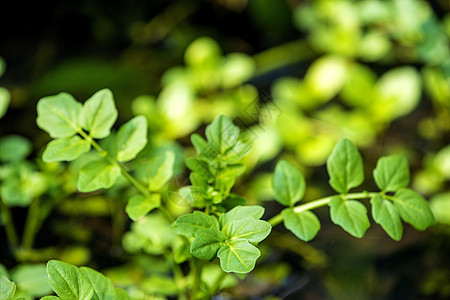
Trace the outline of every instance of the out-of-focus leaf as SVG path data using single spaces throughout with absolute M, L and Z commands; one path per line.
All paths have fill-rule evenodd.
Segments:
M 0 138 L 0 161 L 7 162 L 20 161 L 25 159 L 30 153 L 32 149 L 32 145 L 30 141 L 25 138 L 21 136 L 15 135 L 10 135 L 5 137 Z

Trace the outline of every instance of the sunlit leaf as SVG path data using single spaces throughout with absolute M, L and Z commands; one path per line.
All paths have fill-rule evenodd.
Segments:
M 52 260 L 47 263 L 48 283 L 56 293 L 60 297 L 65 300 L 91 299 L 94 293 L 94 289 L 89 282 L 78 268 L 72 265 L 60 261 Z
M 147 143 L 147 121 L 145 117 L 141 116 L 136 116 L 120 127 L 116 137 L 116 140 L 118 151 L 116 159 L 119 161 L 124 162 L 134 159 L 139 152 L 144 148 Z
M 223 270 L 228 273 L 230 272 L 241 273 L 243 274 L 251 272 L 255 266 L 257 258 L 260 256 L 260 252 L 258 248 L 249 243 L 249 241 L 244 239 L 236 239 L 228 242 L 223 246 L 219 250 L 217 255 L 220 259 L 220 264 Z
M 91 147 L 89 142 L 77 136 L 67 138 L 61 138 L 55 139 L 49 142 L 46 147 L 42 157 L 44 161 L 48 162 L 63 161 L 71 161 L 76 159 L 84 153 L 88 152 Z
M 296 212 L 292 209 L 284 209 L 282 212 L 285 227 L 296 235 L 300 239 L 306 242 L 312 240 L 320 229 L 320 222 L 314 213 L 308 211 Z
M 393 197 L 395 207 L 397 208 L 399 212 L 401 217 L 405 222 L 410 224 L 414 227 L 419 230 L 423 230 L 437 223 L 428 203 L 424 198 L 414 191 L 406 188 L 402 188 L 397 191 Z
M 197 230 L 195 234 L 195 238 L 190 247 L 190 252 L 196 257 L 200 259 L 209 260 L 213 259 L 216 256 L 217 252 L 222 245 L 226 238 L 224 234 L 220 231 L 216 229 L 212 228 L 213 229 L 203 229 Z
M 305 190 L 305 180 L 303 174 L 296 168 L 286 161 L 282 160 L 277 163 L 275 169 L 273 181 L 273 187 L 275 195 L 275 199 L 280 203 L 286 206 L 292 206 L 296 203 L 301 200 L 304 194 Z
M 110 163 L 103 159 L 99 159 L 88 163 L 81 168 L 78 179 L 77 184 L 77 188 L 82 192 L 89 192 L 97 190 L 103 188 L 109 188 L 114 184 L 121 173 L 120 168 L 116 165 Z
M 109 89 L 102 89 L 89 98 L 84 104 L 81 112 L 80 123 L 85 130 L 89 131 L 90 136 L 94 138 L 104 138 L 108 136 L 111 128 L 117 119 L 118 114 L 116 110 L 112 93 Z
M 208 230 L 212 228 L 218 230 L 219 230 L 219 223 L 216 217 L 208 215 L 199 211 L 195 211 L 191 214 L 182 215 L 178 218 L 175 223 L 177 226 L 177 233 L 182 234 L 188 236 L 194 236 L 198 230 Z
M 393 239 L 397 241 L 401 239 L 403 232 L 403 227 L 398 210 L 390 201 L 385 199 L 381 195 L 377 195 L 371 198 L 372 211 L 372 215 L 376 223 L 380 224 L 389 236 Z
M 401 155 L 390 155 L 392 156 L 383 157 L 378 160 L 377 165 L 373 172 L 373 175 L 378 187 L 382 190 L 392 192 L 396 191 L 401 188 L 408 186 L 410 179 L 410 175 L 408 163 L 407 159 Z
M 90 283 L 93 287 L 94 291 L 93 295 L 91 299 L 94 300 L 105 300 L 116 299 L 116 292 L 113 284 L 111 280 L 99 272 L 87 267 L 82 267 L 79 269 L 84 276 Z
M 359 186 L 364 181 L 364 176 L 362 158 L 354 144 L 348 139 L 343 139 L 338 142 L 327 161 L 327 168 L 330 178 L 329 182 L 333 189 L 340 193 L 347 193 L 352 188 Z
M 49 133 L 52 138 L 62 138 L 69 137 L 77 133 L 80 129 L 79 118 L 82 107 L 81 103 L 77 102 L 70 94 L 64 93 L 60 93 L 56 95 L 45 97 L 39 100 L 37 107 L 38 116 L 36 122 L 39 127 Z
M 148 198 L 141 195 L 135 195 L 129 199 L 126 207 L 126 211 L 129 217 L 134 221 L 139 219 L 147 214 L 153 209 L 160 206 L 161 200 L 161 194 L 153 194 Z
M 16 286 L 13 282 L 9 281 L 9 279 L 4 276 L 0 276 L 0 295 L 2 300 L 13 300 L 14 298 L 13 299 L 16 290 Z
M 367 211 L 364 205 L 357 201 L 344 199 L 340 196 L 334 196 L 329 204 L 330 208 L 330 215 L 332 222 L 340 226 L 346 231 L 352 235 L 358 238 L 363 237 L 366 231 L 370 226 L 369 220 L 367 216 Z

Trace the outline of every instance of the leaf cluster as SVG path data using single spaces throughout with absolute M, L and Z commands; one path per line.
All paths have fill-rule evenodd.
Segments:
M 359 193 L 349 193 L 350 190 L 359 186 L 363 183 L 364 177 L 362 157 L 357 149 L 349 139 L 342 139 L 335 147 L 327 162 L 327 168 L 330 179 L 329 184 L 339 194 L 294 207 L 296 203 L 302 199 L 305 189 L 305 181 L 301 172 L 286 161 L 279 161 L 274 172 L 273 186 L 276 200 L 280 203 L 289 207 L 282 211 L 284 226 L 302 240 L 308 241 L 314 238 L 320 229 L 320 222 L 316 215 L 309 210 L 328 204 L 330 208 L 330 214 L 331 220 L 353 236 L 361 238 L 370 226 L 366 207 L 358 199 L 370 198 L 372 216 L 376 223 L 380 224 L 389 236 L 396 241 L 401 239 L 403 231 L 402 220 L 419 230 L 423 230 L 435 224 L 435 219 L 428 203 L 424 198 L 414 191 L 407 188 L 410 180 L 409 166 L 406 158 L 400 155 L 392 155 L 380 158 L 373 172 L 374 179 L 380 191 L 372 193 L 365 192 Z
M 239 163 L 250 150 L 250 145 L 239 139 L 239 128 L 233 124 L 229 118 L 223 115 L 219 115 L 211 124 L 206 127 L 206 140 L 197 134 L 192 134 L 191 139 L 192 143 L 198 154 L 198 158 L 190 158 L 186 159 L 186 165 L 192 171 L 190 175 L 191 186 L 184 187 L 180 192 L 183 197 L 187 198 L 193 207 L 202 208 L 212 206 L 222 211 L 225 211 L 237 205 L 241 205 L 245 204 L 245 199 L 229 192 L 235 183 L 236 177 L 242 174 L 245 170 L 245 166 L 241 163 Z
M 267 222 L 260 219 L 264 212 L 264 208 L 260 206 L 237 206 L 227 212 L 221 215 L 219 219 L 215 216 L 196 211 L 191 214 L 180 216 L 173 225 L 173 229 L 178 233 L 185 236 L 194 238 L 190 246 L 190 251 L 196 258 L 210 261 L 219 256 L 221 268 L 226 272 L 247 273 L 253 270 L 257 259 L 260 255 L 260 252 L 256 245 L 267 237 L 271 231 L 271 225 Z

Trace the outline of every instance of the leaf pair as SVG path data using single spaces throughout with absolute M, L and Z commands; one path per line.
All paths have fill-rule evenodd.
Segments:
M 309 211 L 296 211 L 292 208 L 297 202 L 301 201 L 304 195 L 306 186 L 304 176 L 299 170 L 286 161 L 282 160 L 276 164 L 273 180 L 273 187 L 275 195 L 275 199 L 282 205 L 290 207 L 282 211 L 283 218 L 285 227 L 296 235 L 299 239 L 306 241 L 312 240 L 320 229 L 320 222 L 315 214 Z
M 144 116 L 137 116 L 121 126 L 116 135 L 110 135 L 111 129 L 117 118 L 117 112 L 111 91 L 106 88 L 97 92 L 82 105 L 67 93 L 61 93 L 57 95 L 42 98 L 37 105 L 38 116 L 36 121 L 39 127 L 46 131 L 54 140 L 50 141 L 43 153 L 43 160 L 47 162 L 62 161 L 73 161 L 90 150 L 92 144 L 99 151 L 103 158 L 91 162 L 81 168 L 77 184 L 78 189 L 83 192 L 88 192 L 103 188 L 108 188 L 112 186 L 120 175 L 120 168 L 116 162 L 125 162 L 134 159 L 147 143 L 147 122 Z M 107 149 L 107 154 L 92 140 L 107 138 L 105 142 Z M 89 132 L 88 136 L 85 131 Z
M 383 192 L 371 198 L 372 211 L 372 215 L 376 223 L 380 224 L 392 239 L 399 241 L 402 237 L 403 229 L 401 219 L 419 230 L 424 230 L 428 227 L 435 224 L 435 219 L 428 204 L 424 198 L 412 190 L 405 188 L 409 185 L 410 177 L 408 162 L 405 157 L 398 155 L 390 155 L 392 156 L 383 157 L 378 160 L 377 165 L 373 173 L 374 178 L 377 185 Z M 387 196 L 385 192 L 395 192 L 394 196 Z
M 254 268 L 257 259 L 260 255 L 260 251 L 255 245 L 260 242 L 268 236 L 271 230 L 270 224 L 260 219 L 264 212 L 264 208 L 259 206 L 237 206 L 228 212 L 221 215 L 220 220 L 213 216 L 197 211 L 191 214 L 179 217 L 174 224 L 174 229 L 177 233 L 189 236 L 195 237 L 191 245 L 190 250 L 195 257 L 206 260 L 211 260 L 218 256 L 220 260 L 221 267 L 225 272 L 248 273 Z
M 122 300 L 130 299 L 125 291 L 115 288 L 111 280 L 100 273 L 90 268 L 84 267 L 80 268 L 60 261 L 52 260 L 47 263 L 48 283 L 58 296 L 47 296 L 40 299 L 47 300 L 59 299 L 66 300 L 86 300 L 90 299 L 97 300 L 108 300 L 113 299 Z

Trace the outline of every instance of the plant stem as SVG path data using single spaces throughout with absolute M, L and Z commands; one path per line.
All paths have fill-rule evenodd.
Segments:
M 179 264 L 175 263 L 175 259 L 172 257 L 169 258 L 172 263 L 172 269 L 174 276 L 175 282 L 177 286 L 178 290 L 178 299 L 181 300 L 185 300 L 187 299 L 185 291 L 185 285 L 183 282 L 183 273 L 181 269 Z
M 31 250 L 33 246 L 36 232 L 37 232 L 39 219 L 39 207 L 40 203 L 38 197 L 31 202 L 31 203 L 29 207 L 24 232 L 22 238 L 22 247 L 26 250 Z
M 11 246 L 15 248 L 18 246 L 18 236 L 14 226 L 9 208 L 6 204 L 5 205 L 0 197 L 0 204 L 3 223 L 5 227 L 5 229 L 8 241 Z
M 376 192 L 359 192 L 361 193 L 340 194 L 329 196 L 311 201 L 297 206 L 292 209 L 297 213 L 314 209 L 328 205 L 333 197 L 338 196 L 345 197 L 345 199 L 363 199 L 370 198 L 380 193 Z M 281 223 L 284 219 L 283 215 L 280 213 L 268 220 L 268 221 L 273 227 Z
M 111 163 L 119 167 L 121 171 L 121 173 L 128 182 L 132 185 L 144 196 L 148 198 L 151 196 L 151 192 L 140 182 L 131 175 L 122 164 L 108 155 L 107 151 L 102 148 L 99 144 L 82 130 L 78 133 L 91 144 L 99 153 L 102 156 L 106 159 Z M 175 221 L 171 215 L 164 207 L 160 206 L 158 209 L 162 215 L 166 218 L 169 223 L 173 223 Z

